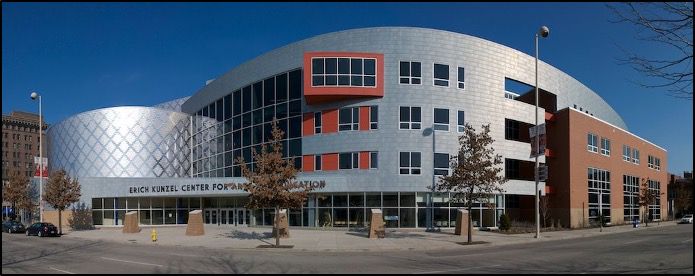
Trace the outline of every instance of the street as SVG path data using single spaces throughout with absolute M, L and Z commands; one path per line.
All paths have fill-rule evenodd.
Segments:
M 128 244 L 76 239 L 65 236 L 57 238 L 28 237 L 20 234 L 2 234 L 2 274 L 11 273 L 395 273 L 422 274 L 445 273 L 502 273 L 506 274 L 529 273 L 680 273 L 693 274 L 693 225 L 675 225 L 642 229 L 637 231 L 554 241 L 544 241 L 510 245 L 468 248 L 463 244 L 460 249 L 437 252 L 433 251 L 335 252 L 288 251 L 284 249 L 223 250 L 192 247 Z

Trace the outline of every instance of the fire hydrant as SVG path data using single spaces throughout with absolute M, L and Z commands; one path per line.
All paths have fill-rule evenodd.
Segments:
M 157 240 L 157 231 L 153 228 L 151 232 L 151 238 L 152 242 L 156 242 Z

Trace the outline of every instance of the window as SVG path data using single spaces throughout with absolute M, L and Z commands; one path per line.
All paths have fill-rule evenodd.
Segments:
M 510 179 L 520 179 L 520 172 L 519 167 L 520 169 L 520 164 L 519 160 L 515 159 L 513 159 L 505 158 L 505 178 Z
M 449 154 L 445 153 L 434 153 L 434 174 L 437 175 L 442 175 L 444 176 L 449 175 L 450 170 L 449 161 Z
M 458 88 L 460 89 L 464 89 L 464 79 L 465 71 L 463 67 L 458 67 Z
M 400 106 L 400 122 L 399 129 L 421 129 L 421 107 L 406 107 Z
M 633 148 L 632 157 L 632 162 L 635 164 L 640 164 L 640 161 L 639 150 L 635 148 Z M 629 153 L 628 154 L 629 156 Z
M 400 64 L 400 77 L 399 84 L 421 84 L 421 63 L 417 62 L 401 61 Z
M 593 168 L 588 168 L 588 179 L 589 211 L 589 218 L 593 220 L 599 219 L 599 214 L 603 214 L 606 220 L 610 220 L 610 173 L 609 171 Z
M 658 171 L 660 170 L 660 159 L 650 155 L 648 155 L 648 167 L 654 169 Z
M 630 162 L 631 150 L 629 146 L 625 145 L 623 145 L 623 161 L 625 161 Z
M 400 152 L 400 174 L 417 174 L 417 175 L 421 174 L 421 152 Z
M 627 175 L 623 175 L 624 207 L 624 221 L 628 222 L 639 218 L 639 177 L 636 177 Z
M 320 134 L 322 129 L 321 112 L 315 112 L 314 115 L 315 134 Z
M 322 169 L 322 155 L 316 155 L 315 158 L 315 164 L 314 169 L 317 171 L 321 171 Z
M 327 58 L 312 58 L 312 86 L 341 86 L 376 87 L 376 59 L 370 58 L 353 58 L 347 57 L 335 58 L 329 57 Z
M 458 128 L 457 132 L 464 132 L 465 130 L 464 111 L 459 110 L 458 113 L 457 120 L 458 118 L 458 124 L 457 122 Z
M 370 169 L 378 169 L 378 152 L 370 152 Z
M 350 152 L 346 153 L 340 153 L 339 156 L 339 169 L 355 169 L 359 167 L 359 153 L 357 152 Z
M 434 108 L 434 130 L 450 131 L 449 130 L 449 111 L 448 109 L 444 109 Z
M 449 67 L 448 65 L 440 64 L 436 64 L 435 62 L 434 67 L 434 85 L 437 86 L 444 86 L 448 87 L 449 85 Z
M 661 209 L 660 204 L 661 193 L 660 192 L 660 181 L 648 180 L 648 189 L 651 191 L 656 193 L 656 198 L 654 202 L 651 202 L 654 204 L 649 204 L 648 209 L 649 207 L 649 215 L 651 218 L 651 220 L 660 220 Z
M 610 156 L 610 140 L 606 138 L 601 138 L 601 154 L 608 156 Z
M 373 130 L 378 129 L 378 106 L 370 106 L 370 129 Z
M 505 139 L 508 140 L 513 140 L 517 141 L 520 140 L 519 135 L 519 121 L 508 119 L 505 118 Z
M 588 143 L 587 147 L 588 151 L 597 153 L 598 152 L 598 148 L 597 146 L 598 144 L 597 135 L 590 133 L 588 133 Z
M 351 107 L 349 108 L 343 108 L 339 110 L 339 131 L 350 131 L 359 129 L 359 107 Z

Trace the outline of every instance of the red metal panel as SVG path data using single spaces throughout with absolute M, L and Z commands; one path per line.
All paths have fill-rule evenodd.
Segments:
M 359 109 L 359 130 L 362 131 L 367 131 L 369 130 L 370 122 L 370 110 L 369 106 L 360 106 Z
M 309 172 L 314 171 L 314 155 L 305 155 L 303 156 L 302 167 L 302 171 L 305 172 Z
M 337 153 L 333 153 L 331 154 L 322 154 L 322 170 L 327 171 L 334 170 L 338 170 L 338 164 L 339 166 L 338 157 L 339 157 Z
M 330 133 L 337 132 L 338 128 L 338 110 L 336 109 L 331 109 L 322 112 L 322 133 Z
M 303 120 L 303 126 L 302 135 L 305 136 L 309 136 L 314 135 L 314 113 L 312 112 L 306 112 L 308 113 L 304 113 Z
M 369 169 L 369 164 L 370 152 L 366 151 L 364 151 L 359 153 L 359 168 L 362 169 Z

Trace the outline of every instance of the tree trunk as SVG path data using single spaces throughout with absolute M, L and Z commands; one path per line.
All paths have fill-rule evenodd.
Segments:
M 275 218 L 274 223 L 275 233 L 276 243 L 276 247 L 279 247 L 280 245 L 280 239 L 279 234 L 280 236 L 279 221 L 279 206 L 276 206 L 275 209 Z
M 468 242 L 469 244 L 472 243 L 472 214 L 471 210 L 472 208 L 469 204 L 468 209 Z
M 59 235 L 62 235 L 62 209 L 58 209 L 59 213 Z

